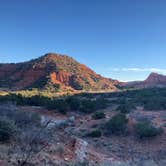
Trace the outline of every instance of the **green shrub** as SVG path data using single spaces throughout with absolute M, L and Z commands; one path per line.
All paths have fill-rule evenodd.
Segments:
M 165 122 L 163 126 L 166 127 L 166 123 Z
M 97 98 L 95 102 L 97 109 L 103 109 L 107 108 L 108 104 L 109 101 L 106 99 L 102 97 L 98 97 L 100 98 Z
M 150 123 L 151 122 L 145 121 L 147 122 L 140 122 L 135 125 L 135 128 L 136 134 L 140 139 L 144 138 L 148 138 L 156 136 L 162 133 L 162 128 L 157 128 Z
M 121 112 L 122 113 L 129 113 L 131 111 L 125 106 L 127 105 L 123 104 L 119 106 L 118 107 L 116 110 Z
M 97 112 L 93 114 L 92 117 L 93 119 L 98 120 L 96 119 L 101 119 L 105 118 L 105 114 L 102 112 Z
M 111 133 L 116 134 L 121 134 L 125 133 L 125 132 L 127 128 L 128 119 L 127 119 L 125 114 L 120 113 L 116 115 L 111 118 L 105 125 L 106 133 L 111 134 Z
M 107 107 L 107 103 L 108 101 L 104 99 L 100 98 L 99 98 L 95 100 L 89 100 L 85 99 L 81 100 L 81 103 L 79 111 L 86 113 L 91 113 L 97 110 L 106 108 Z
M 66 114 L 69 109 L 69 105 L 67 104 L 65 100 L 61 99 L 57 99 L 59 100 L 55 100 L 55 104 L 56 102 L 55 106 L 56 105 L 58 110 L 63 114 Z
M 75 110 L 79 110 L 81 102 L 80 100 L 75 97 L 68 97 L 66 100 L 66 101 L 68 104 L 70 108 L 70 110 L 75 111 Z
M 15 126 L 13 122 L 9 120 L 5 119 L 0 119 L 0 142 L 4 142 L 2 143 L 9 141 L 12 137 L 14 133 L 15 129 Z
M 89 137 L 101 137 L 102 134 L 100 130 L 99 129 L 95 129 L 97 130 L 94 130 L 87 134 Z
M 95 101 L 87 100 L 82 100 L 81 102 L 80 111 L 86 113 L 91 113 L 96 110 L 96 106 Z
M 69 109 L 69 106 L 67 102 L 63 99 L 51 99 L 53 100 L 48 100 L 48 101 L 45 105 L 46 108 L 52 110 L 52 109 L 56 109 L 57 110 L 63 114 L 66 114 Z
M 119 101 L 119 105 L 120 104 L 116 110 L 121 112 L 122 113 L 129 113 L 133 110 L 136 109 L 136 108 L 133 102 L 131 101 L 127 101 L 124 99 L 123 99 Z
M 146 99 L 146 101 L 144 103 L 144 108 L 147 110 L 164 110 L 166 107 L 165 100 L 166 99 L 159 96 L 157 97 L 152 97 L 148 99 Z

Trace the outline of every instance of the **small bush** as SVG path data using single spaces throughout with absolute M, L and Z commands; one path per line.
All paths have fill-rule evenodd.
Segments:
M 63 99 L 53 99 L 49 104 L 48 106 L 46 103 L 46 108 L 49 109 L 55 109 L 59 110 L 62 114 L 66 114 L 69 109 L 69 104 Z
M 102 134 L 100 130 L 99 129 L 95 129 L 97 130 L 94 130 L 89 133 L 88 134 L 89 137 L 101 137 Z
M 97 112 L 93 114 L 92 117 L 93 119 L 98 120 L 96 119 L 101 119 L 105 118 L 105 114 L 102 112 Z
M 135 109 L 135 107 L 132 102 L 125 102 L 125 103 L 118 105 L 120 106 L 116 109 L 122 113 L 126 113 L 126 114 L 131 112 L 131 111 Z
M 80 111 L 86 113 L 91 113 L 96 110 L 96 105 L 95 101 L 87 100 L 82 100 L 81 102 Z
M 116 110 L 121 112 L 122 113 L 129 113 L 131 111 L 125 106 L 127 105 L 120 105 Z
M 13 135 L 15 130 L 15 127 L 13 122 L 9 120 L 5 119 L 1 119 L 0 122 L 0 142 L 4 142 L 2 143 L 9 141 Z
M 15 123 L 17 126 L 22 128 L 30 125 L 36 125 L 36 126 L 40 125 L 41 121 L 41 118 L 39 114 L 37 113 L 28 112 L 22 111 L 17 111 L 15 114 L 15 120 L 14 118 Z
M 72 97 L 68 97 L 66 100 L 67 103 L 69 104 L 70 110 L 75 111 L 75 110 L 79 110 L 81 102 L 80 100 L 75 97 L 76 98 Z
M 120 134 L 125 133 L 127 127 L 128 119 L 127 119 L 125 114 L 120 113 L 116 115 L 111 118 L 105 125 L 106 133 Z
M 84 162 L 77 161 L 79 162 L 75 161 L 77 162 L 71 164 L 71 166 L 96 166 L 94 165 L 89 164 L 89 161 L 82 161 Z
M 140 122 L 136 124 L 135 128 L 136 134 L 140 139 L 144 138 L 148 138 L 156 136 L 162 133 L 162 129 L 161 128 L 157 128 L 151 124 L 151 123 L 147 121 L 148 122 Z

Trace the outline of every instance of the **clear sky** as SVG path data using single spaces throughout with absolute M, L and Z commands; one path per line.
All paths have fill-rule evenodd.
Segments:
M 16 62 L 28 60 L 32 58 L 35 58 L 48 52 L 55 52 L 70 55 L 78 61 L 87 65 L 100 74 L 109 77 L 121 80 L 140 80 L 145 79 L 150 72 L 166 73 L 166 0 L 0 0 L 0 62 Z

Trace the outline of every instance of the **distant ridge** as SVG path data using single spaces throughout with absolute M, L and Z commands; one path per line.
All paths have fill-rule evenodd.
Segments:
M 166 76 L 161 74 L 155 73 L 151 73 L 146 80 L 142 81 L 137 81 L 125 83 L 124 86 L 132 88 L 146 88 L 161 87 L 166 87 Z
M 26 62 L 18 63 L 4 64 L 0 64 L 0 88 L 3 88 L 15 90 L 25 89 L 38 88 L 38 89 L 65 90 L 69 89 L 74 90 L 113 90 L 113 91 L 117 90 L 118 81 L 102 77 L 101 75 L 97 74 L 92 70 L 85 65 L 78 62 L 69 56 L 52 53 L 49 53 L 36 59 L 31 60 Z

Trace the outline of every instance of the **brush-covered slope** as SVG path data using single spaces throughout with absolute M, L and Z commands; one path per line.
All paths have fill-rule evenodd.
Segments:
M 43 56 L 33 60 L 27 62 L 12 64 L 0 64 L 0 88 L 15 89 L 19 89 L 38 88 L 42 89 L 46 88 L 55 89 L 61 89 L 88 90 L 117 90 L 116 86 L 118 82 L 111 79 L 105 78 L 97 74 L 92 70 L 86 66 L 76 61 L 72 58 L 68 56 L 50 53 Z

